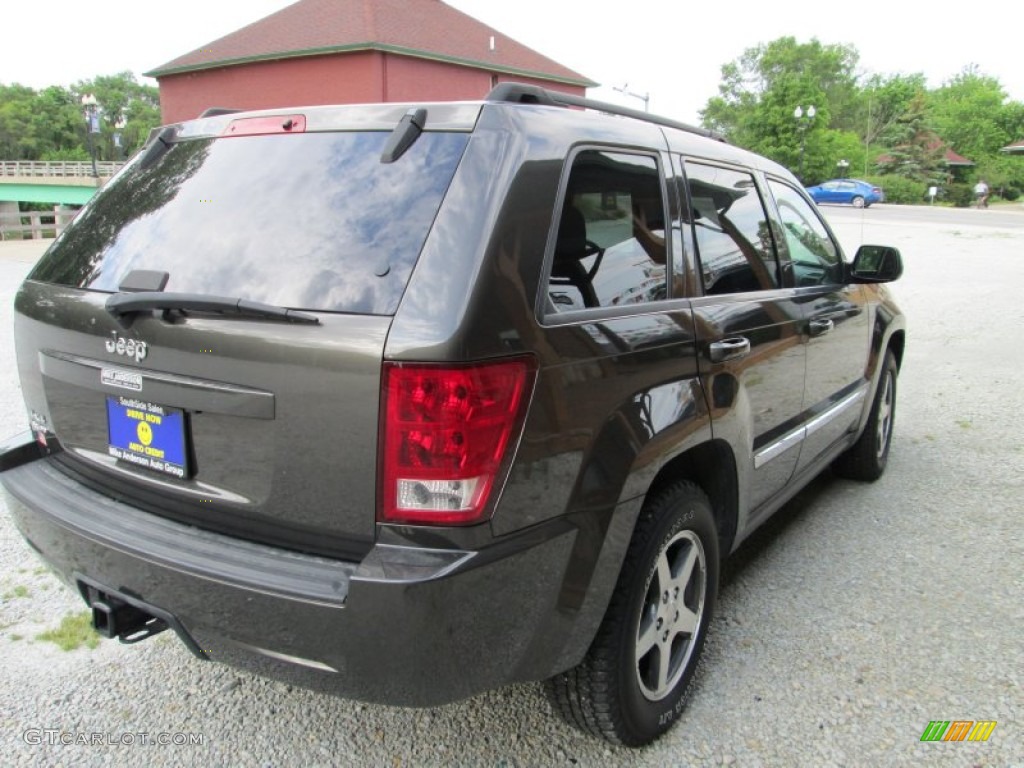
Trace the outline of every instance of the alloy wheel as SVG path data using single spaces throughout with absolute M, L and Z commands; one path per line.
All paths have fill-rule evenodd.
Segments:
M 703 547 L 698 536 L 690 530 L 678 532 L 659 553 L 654 573 L 648 586 L 637 631 L 635 652 L 637 680 L 644 696 L 651 701 L 658 701 L 671 693 L 683 674 L 695 647 L 694 641 L 702 625 L 707 584 L 707 565 Z
M 893 417 L 893 374 L 887 370 L 885 374 L 884 388 L 880 402 L 877 420 L 876 456 L 880 459 L 885 455 L 891 437 Z

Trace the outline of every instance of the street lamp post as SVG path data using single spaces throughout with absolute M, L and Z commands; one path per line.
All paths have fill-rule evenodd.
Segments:
M 122 114 L 118 119 L 114 126 L 113 139 L 115 158 L 115 160 L 120 160 L 122 156 L 122 135 L 127 122 Z
M 793 114 L 797 122 L 801 137 L 800 155 L 799 162 L 799 177 L 802 184 L 804 181 L 804 160 L 806 137 L 806 133 L 814 119 L 817 111 L 813 105 L 809 105 L 806 110 L 801 106 L 796 107 Z
M 648 91 L 642 94 L 636 93 L 628 90 L 629 84 L 625 83 L 621 88 L 613 86 L 613 90 L 638 99 L 643 101 L 644 105 L 644 111 L 649 113 L 649 105 L 650 95 Z
M 87 144 L 92 163 L 92 173 L 93 177 L 98 178 L 98 174 L 95 145 L 93 137 L 93 133 L 99 133 L 99 119 L 98 102 L 93 94 L 84 94 L 81 98 L 81 103 L 84 111 L 87 128 Z

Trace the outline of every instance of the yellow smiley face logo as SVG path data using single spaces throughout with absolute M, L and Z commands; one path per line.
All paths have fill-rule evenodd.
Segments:
M 149 424 L 145 422 L 139 422 L 137 429 L 138 440 L 145 446 L 149 446 L 151 444 L 153 437 L 152 430 Z

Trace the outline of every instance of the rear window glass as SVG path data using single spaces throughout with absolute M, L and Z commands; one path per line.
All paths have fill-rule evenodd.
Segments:
M 236 297 L 292 308 L 370 314 L 393 314 L 466 144 L 469 134 L 427 132 L 394 164 L 381 164 L 380 157 L 388 132 L 332 132 L 180 141 L 152 166 L 142 169 L 137 159 L 87 206 L 44 256 L 29 279 L 112 293 L 131 270 L 144 269 L 169 272 L 167 291 Z

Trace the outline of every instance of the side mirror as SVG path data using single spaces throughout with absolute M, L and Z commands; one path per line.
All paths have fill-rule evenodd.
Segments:
M 862 245 L 856 253 L 849 271 L 851 282 L 858 283 L 882 283 L 896 280 L 903 274 L 903 264 L 900 252 L 896 248 L 884 246 L 870 245 Z

